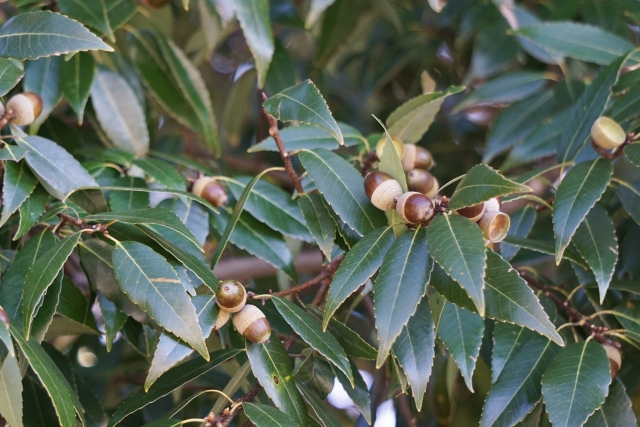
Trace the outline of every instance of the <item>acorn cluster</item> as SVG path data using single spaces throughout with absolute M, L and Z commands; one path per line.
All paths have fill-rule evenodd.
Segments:
M 42 100 L 38 94 L 31 92 L 25 92 L 15 95 L 7 102 L 6 107 L 0 102 L 0 117 L 8 116 L 9 120 L 8 121 L 19 126 L 25 126 L 31 124 L 41 114 L 43 106 Z
M 221 184 L 217 182 L 213 177 L 202 176 L 195 180 L 191 192 L 195 195 L 202 198 L 214 206 L 219 207 L 227 203 L 228 199 L 227 193 Z
M 237 331 L 250 341 L 257 343 L 262 343 L 268 341 L 271 333 L 271 327 L 263 312 L 258 307 L 251 305 L 246 305 L 247 297 L 247 293 L 245 287 L 240 283 L 234 280 L 225 280 L 220 282 L 216 294 L 216 302 L 220 309 L 214 330 L 218 330 L 228 322 L 233 313 L 233 324 Z

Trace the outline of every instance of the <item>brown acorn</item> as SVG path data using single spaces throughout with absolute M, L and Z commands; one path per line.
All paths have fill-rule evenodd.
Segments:
M 483 202 L 478 204 L 470 206 L 456 210 L 459 215 L 469 218 L 472 222 L 478 222 L 482 217 L 485 211 L 485 203 Z
M 393 209 L 395 206 L 397 198 L 401 196 L 403 192 L 402 188 L 399 183 L 388 174 L 380 171 L 375 171 L 368 173 L 364 180 L 364 184 L 365 192 L 374 206 L 384 211 Z
M 239 312 L 246 304 L 247 296 L 246 290 L 242 284 L 234 280 L 225 280 L 220 282 L 216 294 L 216 301 L 221 310 L 231 313 Z
M 621 354 L 619 350 L 615 347 L 611 345 L 607 344 L 603 344 L 603 347 L 605 350 L 610 363 L 610 367 L 611 375 L 612 379 L 615 379 L 620 369 L 622 363 Z
M 216 319 L 216 322 L 213 329 L 218 330 L 224 326 L 229 320 L 231 316 L 231 313 L 227 311 L 220 309 L 218 313 L 218 315 Z
M 251 342 L 258 343 L 262 343 L 268 341 L 271 333 L 271 327 L 263 312 L 257 307 L 253 305 L 246 305 L 243 309 L 234 315 L 233 320 L 234 325 L 238 332 Z
M 422 169 L 412 169 L 407 175 L 407 183 L 409 190 L 421 193 L 431 200 L 437 195 L 439 188 L 439 184 L 436 178 L 428 172 Z
M 12 112 L 11 122 L 19 126 L 23 126 L 31 124 L 41 113 L 43 106 L 40 96 L 32 92 L 23 92 L 25 93 L 18 94 L 12 97 L 8 102 L 6 106 L 7 112 Z
M 404 149 L 404 155 L 402 158 L 402 163 L 404 171 L 407 172 L 417 168 L 420 169 L 427 170 L 431 169 L 434 164 L 431 153 L 427 150 L 414 144 L 405 144 Z
M 214 178 L 202 176 L 196 180 L 193 185 L 192 193 L 199 197 L 203 198 L 214 206 L 218 207 L 223 205 L 227 202 L 228 198 L 227 194 L 223 187 Z
M 399 158 L 402 159 L 404 155 L 405 146 L 401 139 L 394 136 L 391 137 L 392 142 L 396 149 Z M 383 136 L 378 142 L 375 149 L 377 157 L 381 160 L 383 153 L 386 143 L 386 135 Z
M 497 243 L 503 240 L 506 236 L 510 227 L 510 217 L 505 213 L 498 211 L 486 211 L 478 223 L 486 239 L 493 243 Z
M 429 219 L 433 216 L 434 208 L 432 201 L 422 194 L 417 192 L 406 192 L 397 199 L 396 210 L 401 218 L 405 221 L 412 224 L 420 223 Z
M 608 117 L 602 116 L 597 119 L 592 126 L 591 131 L 591 136 L 594 142 L 600 147 L 608 150 L 612 150 L 618 147 L 624 143 L 626 139 L 626 135 L 622 127 L 614 120 Z

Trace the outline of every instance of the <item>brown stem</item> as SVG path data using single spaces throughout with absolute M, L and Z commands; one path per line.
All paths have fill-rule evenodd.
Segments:
M 413 416 L 410 405 L 408 400 L 408 396 L 405 394 L 401 394 L 395 399 L 398 405 L 399 410 L 404 419 L 405 423 L 410 427 L 417 427 L 417 419 Z
M 375 151 L 372 151 L 368 153 L 363 157 L 361 168 L 361 172 L 362 176 L 366 176 L 369 170 L 372 166 L 374 162 L 379 160 L 377 155 Z
M 603 157 L 611 161 L 612 161 L 621 156 L 624 151 L 624 147 L 632 142 L 635 135 L 634 133 L 629 133 L 623 143 L 612 151 L 610 152 L 603 148 L 597 145 L 594 140 L 591 141 L 591 145 L 598 154 Z
M 5 127 L 11 120 L 12 119 L 14 114 L 13 110 L 7 110 L 5 114 L 0 120 L 0 129 Z
M 621 347 L 619 342 L 610 339 L 604 334 L 608 331 L 608 327 L 595 325 L 587 320 L 586 316 L 578 311 L 571 307 L 569 301 L 560 297 L 551 291 L 551 289 L 546 285 L 526 276 L 524 271 L 519 271 L 520 276 L 527 282 L 529 286 L 537 290 L 539 290 L 553 301 L 557 308 L 565 312 L 571 322 L 572 319 L 576 324 L 576 326 L 580 326 L 597 341 L 603 344 L 608 344 L 618 348 Z
M 276 118 L 268 113 L 263 106 L 262 110 L 269 123 L 269 133 L 274 139 L 284 163 L 287 172 L 291 178 L 294 184 L 294 186 L 299 195 L 305 193 L 299 178 L 292 165 L 289 154 L 286 150 L 278 128 L 278 123 Z M 263 91 L 262 94 L 263 102 L 269 98 L 267 96 Z
M 535 211 L 538 212 L 545 211 L 543 210 L 547 209 L 547 206 L 543 204 L 540 204 L 535 207 Z M 551 206 L 553 206 L 553 201 L 554 203 L 555 196 L 551 196 L 547 201 L 547 203 Z
M 100 232 L 98 233 L 108 234 L 108 229 L 106 225 L 100 224 L 89 225 L 85 223 L 82 219 L 73 217 L 67 214 L 63 213 L 58 213 L 58 217 L 65 223 L 74 225 L 86 230 L 91 233 Z

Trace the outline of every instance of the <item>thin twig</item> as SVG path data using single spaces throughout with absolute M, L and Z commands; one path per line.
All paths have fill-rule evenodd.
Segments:
M 635 133 L 629 133 L 623 143 L 610 152 L 603 148 L 597 145 L 594 140 L 591 141 L 591 145 L 598 154 L 603 157 L 611 161 L 612 161 L 619 157 L 623 154 L 625 146 L 631 143 L 634 139 Z
M 0 120 L 0 129 L 5 127 L 11 120 L 13 118 L 14 114 L 13 110 L 9 109 L 11 110 L 7 110 L 5 114 Z
M 80 218 L 75 218 L 67 214 L 60 212 L 62 213 L 58 213 L 58 217 L 61 218 L 63 223 L 71 224 L 79 227 L 84 230 L 87 230 L 87 232 L 92 233 L 98 232 L 104 234 L 108 234 L 108 229 L 106 225 L 101 224 L 97 224 L 91 225 L 87 224 Z
M 289 154 L 286 150 L 278 128 L 278 122 L 276 118 L 270 114 L 262 106 L 262 110 L 269 123 L 269 133 L 274 139 L 284 163 L 287 172 L 291 178 L 298 194 L 303 194 L 304 192 L 302 185 L 298 176 L 293 167 Z M 266 94 L 262 92 L 263 101 L 266 101 L 268 98 Z

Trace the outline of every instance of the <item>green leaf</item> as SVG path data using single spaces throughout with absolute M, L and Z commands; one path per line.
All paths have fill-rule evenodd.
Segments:
M 277 93 L 287 88 L 296 84 L 297 77 L 295 64 L 291 56 L 280 42 L 276 40 L 275 49 L 269 69 L 266 78 L 265 87 L 266 93 Z
M 405 143 L 415 143 L 419 141 L 430 126 L 444 101 L 449 96 L 461 92 L 465 88 L 460 86 L 454 86 L 447 89 L 446 91 L 420 95 L 407 101 L 401 105 L 390 114 L 386 120 L 386 124 L 389 134 L 399 138 Z
M 530 187 L 517 183 L 506 178 L 485 164 L 478 164 L 468 171 L 462 180 L 458 185 L 449 202 L 449 207 L 453 209 L 457 209 L 476 204 L 486 201 L 494 197 L 503 196 L 515 193 L 529 192 L 533 191 Z
M 484 244 L 484 238 L 478 226 L 465 217 L 457 215 L 438 215 L 430 224 L 427 230 L 427 242 L 430 254 L 446 273 L 463 287 L 476 306 L 480 315 L 484 316 L 485 309 L 484 288 L 485 261 Z
M 17 427 L 23 427 L 23 400 L 22 393 L 23 389 L 22 382 L 22 377 L 17 359 L 11 355 L 7 355 L 7 349 L 2 348 L 0 351 L 4 355 L 0 359 L 4 359 L 0 364 L 0 414 L 10 426 Z M 13 350 L 11 345 L 11 352 Z
M 357 366 L 353 360 L 350 360 L 351 369 L 354 374 L 354 379 L 355 387 L 352 388 L 349 380 L 341 371 L 336 368 L 332 368 L 338 380 L 341 384 L 347 394 L 351 399 L 369 425 L 371 425 L 372 415 L 371 404 L 371 400 L 368 387 L 359 371 Z M 375 356 L 371 359 L 375 359 Z
M 183 360 L 193 352 L 193 349 L 183 341 L 166 332 L 160 336 L 144 387 L 147 391 L 161 376 L 171 368 Z M 202 331 L 202 335 L 205 340 L 209 337 L 217 319 L 219 308 L 215 301 L 215 295 L 200 295 L 193 298 L 193 303 L 196 309 L 199 324 Z
M 539 125 L 549 114 L 555 107 L 555 102 L 552 90 L 547 90 L 531 98 L 513 104 L 502 110 L 495 120 L 488 134 L 486 148 L 483 154 L 482 162 L 488 163 L 501 153 L 521 143 L 527 135 Z
M 299 157 L 303 165 L 325 199 L 345 223 L 361 236 L 363 236 L 377 228 L 386 225 L 386 219 L 383 213 L 372 205 L 364 190 L 364 179 L 348 162 L 337 155 L 325 149 L 316 149 L 300 152 Z
M 246 202 L 244 207 L 251 215 L 271 228 L 284 234 L 300 240 L 311 241 L 308 229 L 300 209 L 295 202 L 291 199 L 291 195 L 279 188 L 265 181 L 258 181 L 253 188 Z M 251 179 L 250 177 L 241 177 L 227 181 L 227 185 L 236 199 L 239 199 L 246 186 Z
M 105 330 L 106 351 L 110 352 L 117 335 L 127 321 L 127 316 L 118 309 L 115 304 L 100 292 L 98 292 L 97 295 L 98 300 Z
M 296 121 L 321 127 L 328 132 L 343 146 L 344 142 L 343 136 L 324 99 L 314 84 L 310 80 L 306 80 L 295 86 L 288 88 L 281 92 L 273 96 L 263 103 L 263 106 L 266 111 L 277 119 L 284 122 L 289 121 Z
M 14 241 L 17 240 L 30 230 L 37 222 L 37 221 L 45 211 L 49 199 L 49 195 L 45 189 L 41 186 L 37 186 L 30 196 L 19 208 L 20 214 L 20 218 L 19 227 L 13 239 Z
M 536 334 L 529 329 L 509 323 L 497 322 L 494 327 L 493 334 L 493 342 L 491 362 L 491 383 L 495 383 L 507 363 L 513 359 L 523 344 Z
M 45 121 L 53 110 L 58 104 L 62 98 L 62 91 L 60 83 L 61 77 L 61 66 L 64 61 L 62 57 L 48 57 L 33 61 L 29 61 L 26 65 L 26 71 L 23 85 L 25 91 L 33 92 L 39 95 L 43 102 L 42 111 L 30 127 L 32 132 L 36 129 Z
M 554 255 L 554 241 L 542 240 L 527 238 L 521 238 L 508 236 L 502 241 L 511 245 L 549 255 Z M 569 260 L 586 269 L 586 265 L 580 256 L 568 249 L 566 249 L 563 254 L 563 258 Z
M 5 167 L 2 194 L 3 199 L 2 214 L 0 218 L 0 226 L 4 224 L 10 217 L 25 201 L 33 191 L 37 185 L 37 181 L 28 168 L 25 162 L 16 163 L 16 162 L 5 162 Z
M 484 323 L 481 317 L 477 314 L 457 306 L 446 300 L 443 300 L 444 305 L 440 313 L 436 317 L 437 328 L 436 333 L 454 358 L 469 390 L 473 391 L 472 377 L 475 369 L 482 342 L 484 327 Z
M 23 66 L 19 61 L 12 60 L 0 59 L 0 96 L 6 95 L 11 89 L 17 85 L 24 75 Z
M 637 143 L 628 145 L 624 148 L 624 152 L 628 159 L 628 160 L 632 162 L 635 166 L 640 167 L 640 143 Z
M 318 148 L 323 148 L 329 150 L 337 150 L 340 146 L 339 142 L 329 133 L 322 128 L 310 125 L 302 125 L 298 126 L 290 126 L 280 131 L 280 135 L 284 143 L 286 151 L 290 153 L 305 150 L 310 150 Z M 344 139 L 344 146 L 347 147 L 355 146 L 362 142 L 363 138 L 360 132 L 355 128 L 344 123 L 337 122 Z M 273 137 L 268 137 L 259 143 L 249 148 L 247 152 L 252 153 L 264 151 L 270 151 L 279 152 L 278 148 Z
M 427 232 L 421 227 L 416 230 L 401 235 L 391 246 L 384 257 L 380 270 L 374 283 L 374 306 L 379 344 L 376 366 L 380 368 L 386 359 L 393 344 L 401 333 L 404 327 L 415 312 L 421 299 L 426 291 L 426 285 L 429 281 L 433 262 L 430 258 L 427 249 Z
M 343 425 L 336 418 L 334 414 L 327 407 L 322 400 L 314 390 L 302 383 L 298 382 L 296 384 L 299 391 L 300 391 L 304 398 L 311 407 L 313 411 L 324 427 L 340 427 Z
M 578 227 L 591 209 L 600 198 L 606 188 L 613 170 L 611 162 L 603 158 L 599 158 L 595 160 L 579 164 L 569 171 L 559 186 L 553 204 L 553 226 L 555 238 L 555 250 L 556 264 L 559 264 L 565 250 Z
M 47 290 L 61 270 L 64 264 L 78 243 L 81 236 L 81 232 L 77 232 L 66 238 L 43 254 L 33 265 L 29 270 L 25 278 L 25 282 L 22 320 L 24 325 L 26 338 L 29 339 L 32 326 L 32 321 L 36 314 Z
M 113 263 L 116 276 L 122 289 L 131 299 L 135 303 L 147 313 L 165 329 L 185 341 L 206 358 L 207 352 L 195 309 L 190 299 L 181 285 L 178 276 L 164 258 L 145 245 L 135 242 L 119 242 L 113 254 Z
M 583 425 L 590 415 L 602 405 L 608 392 L 611 377 L 609 369 L 609 361 L 603 347 L 594 341 L 573 343 L 562 350 L 549 366 L 542 379 L 542 391 L 547 413 L 554 427 L 566 427 Z
M 549 52 L 585 61 L 603 65 L 609 64 L 635 47 L 627 41 L 613 34 L 596 27 L 573 22 L 550 22 L 529 26 L 521 29 L 515 33 L 525 37 L 536 45 Z
M 46 11 L 36 11 L 16 15 L 4 24 L 0 29 L 0 57 L 22 59 L 34 59 L 46 56 L 59 55 L 79 51 L 102 50 L 111 52 L 114 50 L 80 24 L 62 15 Z
M 128 416 L 167 395 L 199 377 L 207 373 L 221 364 L 239 354 L 242 350 L 234 349 L 225 349 L 212 352 L 208 354 L 210 360 L 208 362 L 199 358 L 192 359 L 171 369 L 157 381 L 146 391 L 142 388 L 139 389 L 120 406 L 113 414 L 107 426 L 112 427 L 119 424 Z
M 271 299 L 284 319 L 302 339 L 336 366 L 348 376 L 353 385 L 353 377 L 347 356 L 344 350 L 332 335 L 322 330 L 322 325 L 315 319 L 303 310 L 287 300 L 282 298 L 275 297 Z
M 22 333 L 21 328 L 11 324 L 10 328 L 13 337 L 25 356 L 29 364 L 40 380 L 52 402 L 59 420 L 62 427 L 76 427 L 76 412 L 82 421 L 83 425 L 86 425 L 83 408 L 77 397 L 75 392 L 50 357 L 37 341 L 33 338 L 27 340 Z
M 602 115 L 611 96 L 611 90 L 618 76 L 619 71 L 624 62 L 624 58 L 620 58 L 601 70 L 594 80 L 584 91 L 578 100 L 571 108 L 571 114 L 568 121 L 565 122 L 565 126 L 559 143 L 557 147 L 557 159 L 558 163 L 562 163 L 574 160 L 585 147 L 590 139 L 590 133 L 593 123 Z
M 617 320 L 627 330 L 626 332 L 640 337 L 640 302 L 636 301 L 629 301 L 625 303 L 621 303 L 615 307 L 614 312 Z
M 91 91 L 96 71 L 96 62 L 92 55 L 87 53 L 77 53 L 68 61 L 62 63 L 60 73 L 62 91 L 76 113 L 80 124 L 82 124 L 85 107 Z M 121 99 L 120 102 L 125 102 Z
M 506 73 L 485 83 L 465 97 L 452 111 L 454 114 L 476 105 L 483 104 L 490 104 L 509 103 L 527 98 L 543 89 L 546 84 L 547 80 L 550 76 L 544 73 L 529 71 L 522 71 L 520 72 Z
M 62 288 L 60 294 L 60 299 L 56 310 L 57 313 L 78 324 L 88 334 L 94 333 L 99 334 L 95 319 L 91 310 L 91 305 L 87 299 L 83 294 L 69 279 L 62 278 Z
M 36 315 L 32 320 L 31 335 L 36 341 L 40 343 L 43 341 L 51 326 L 59 304 L 62 286 L 63 273 L 61 271 L 54 279 L 42 299 Z M 71 326 L 76 326 L 70 324 L 68 328 L 64 328 L 66 333 L 70 332 Z
M 104 0 L 97 0 L 89 2 L 85 2 L 81 0 L 60 0 L 58 4 L 61 11 L 66 15 L 71 18 L 79 21 L 86 25 L 96 29 L 109 38 L 113 42 L 115 41 L 112 28 L 110 24 L 106 1 Z
M 480 427 L 510 427 L 524 419 L 529 412 L 533 409 L 542 396 L 541 390 L 542 386 L 540 382 L 545 371 L 558 352 L 559 347 L 540 335 L 535 335 L 525 342 L 512 359 L 508 361 L 497 380 L 490 389 L 485 402 L 480 423 Z
M 298 205 L 310 232 L 327 260 L 331 260 L 336 230 L 336 226 L 325 206 L 322 200 L 322 196 L 315 193 L 307 193 L 300 196 L 298 200 Z
M 611 384 L 608 394 L 601 408 L 590 417 L 584 425 L 586 427 L 637 427 L 637 422 L 636 417 L 632 409 L 632 403 L 630 399 L 627 395 L 624 386 L 620 380 L 614 380 Z
M 382 227 L 368 234 L 355 245 L 346 255 L 335 274 L 328 293 L 323 322 L 323 327 L 326 331 L 329 321 L 335 312 L 344 301 L 370 278 L 374 275 L 382 263 L 384 258 L 394 241 L 393 227 Z
M 27 153 L 27 151 L 23 149 L 18 146 L 7 144 L 0 150 L 0 160 L 7 160 L 15 162 L 19 161 L 25 157 Z
M 149 207 L 149 194 L 144 192 L 139 192 L 131 191 L 127 192 L 123 191 L 116 191 L 109 194 L 109 204 L 112 211 L 124 211 L 140 209 L 145 209 Z M 130 176 L 118 177 L 113 183 L 120 187 L 148 188 L 144 179 Z
M 624 183 L 619 187 L 618 192 L 618 196 L 624 208 L 629 215 L 633 218 L 636 223 L 640 224 L 640 183 L 636 183 L 630 184 Z
M 332 317 L 328 324 L 327 329 L 337 340 L 342 347 L 349 356 L 371 360 L 375 360 L 377 356 L 377 351 L 357 333 L 343 323 Z M 322 321 L 323 317 L 323 312 L 315 306 L 307 305 L 306 308 L 308 312 L 318 320 Z M 352 371 L 357 381 L 357 376 L 352 365 Z
M 243 408 L 245 413 L 250 420 L 258 427 L 287 427 L 295 425 L 295 421 L 285 413 L 273 407 L 261 404 L 247 402 L 243 402 Z
M 261 345 L 246 340 L 246 349 L 253 373 L 263 387 L 266 393 L 280 411 L 293 419 L 296 425 L 301 427 L 309 425 L 309 418 L 306 406 L 296 387 L 292 374 L 291 361 L 284 347 L 275 334 L 272 334 L 270 341 Z
M 618 258 L 618 245 L 614 227 L 609 217 L 604 209 L 600 205 L 596 204 L 589 212 L 576 231 L 573 241 L 574 245 L 589 267 L 595 276 L 599 288 L 600 296 L 600 303 L 603 303 L 610 281 L 611 281 Z
M 269 14 L 269 4 L 268 0 L 238 0 L 236 3 L 236 14 L 248 46 L 255 60 L 255 66 L 258 72 L 258 83 L 259 89 L 263 87 L 265 83 L 268 69 L 275 49 Z
M 144 112 L 137 100 L 135 93 L 124 78 L 118 74 L 105 68 L 99 68 L 91 89 L 92 104 L 102 128 L 114 145 L 121 149 L 139 155 L 145 154 L 149 148 L 149 137 Z
M 165 162 L 159 160 L 148 158 L 141 158 L 139 159 L 134 159 L 133 163 L 142 169 L 158 183 L 171 190 L 185 191 L 186 187 L 185 179 L 173 168 Z
M 485 295 L 487 303 L 487 316 L 498 320 L 524 326 L 541 334 L 560 345 L 564 345 L 563 339 L 556 330 L 533 291 L 515 269 L 497 254 L 487 248 L 487 264 L 485 282 L 486 288 Z
M 531 230 L 536 218 L 536 210 L 530 205 L 528 205 L 523 208 L 518 210 L 510 215 L 511 225 L 507 236 L 511 236 L 519 238 L 526 238 Z M 500 253 L 503 258 L 508 261 L 512 259 L 517 253 L 519 249 L 518 247 L 503 242 L 500 246 Z
M 435 353 L 435 342 L 434 323 L 426 295 L 417 308 L 415 314 L 411 317 L 392 347 L 393 353 L 402 367 L 404 372 L 411 387 L 417 410 L 421 411 L 423 399 L 426 392 Z
M 98 183 L 94 179 L 67 151 L 52 141 L 38 136 L 30 136 L 16 139 L 19 146 L 27 151 L 26 160 L 29 166 L 45 189 L 56 198 L 63 199 L 65 195 L 81 187 L 99 187 Z

